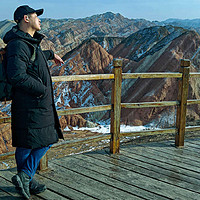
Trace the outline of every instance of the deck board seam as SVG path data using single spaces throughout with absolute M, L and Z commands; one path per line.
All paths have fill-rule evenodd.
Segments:
M 69 188 L 76 191 L 77 192 L 79 192 L 87 196 L 98 200 L 99 199 L 91 195 L 88 195 L 88 194 L 74 188 L 70 186 L 65 184 L 61 184 L 60 182 L 50 178 L 41 174 L 38 174 L 39 176 L 44 177 L 45 177 L 45 178 L 57 183 Z
M 15 197 L 13 195 L 0 187 L 0 190 L 6 193 L 7 194 L 13 196 L 11 197 Z
M 171 158 L 168 158 L 167 155 L 167 154 L 171 156 L 174 156 L 174 154 L 167 151 L 169 150 L 164 151 L 161 147 L 161 149 L 159 149 L 159 151 L 155 148 L 157 147 L 149 147 L 147 148 L 154 151 L 152 152 L 147 152 L 151 154 L 158 155 L 160 158 L 161 156 L 160 154 L 156 154 L 156 150 L 158 153 L 160 152 L 166 155 L 164 156 L 161 157 L 167 158 L 170 160 L 175 161 Z M 182 155 L 176 154 L 176 158 L 177 157 L 181 159 L 185 159 L 181 162 L 188 165 L 187 161 L 183 161 L 185 160 L 188 160 L 188 158 L 186 158 Z M 199 161 L 190 159 L 192 161 L 197 164 L 200 164 L 200 159 Z M 191 163 L 190 163 L 191 166 L 197 167 L 199 167 L 195 165 Z M 142 145 L 141 147 L 143 147 Z M 189 156 L 188 154 L 187 156 Z
M 198 194 L 199 193 L 195 191 L 190 189 L 187 189 L 184 187 L 173 185 L 168 182 L 165 182 L 151 177 L 140 173 L 136 172 L 132 170 L 130 170 L 126 168 L 123 168 L 128 171 L 132 171 L 133 173 L 137 173 L 143 176 L 145 176 L 149 178 L 153 179 L 157 181 L 159 181 L 163 183 L 167 184 L 173 187 L 177 187 L 183 189 L 183 190 L 188 191 L 194 194 Z M 157 195 L 159 195 L 163 197 L 166 198 L 171 198 L 163 195 L 163 196 L 161 194 L 147 190 L 148 189 L 143 189 L 147 191 L 148 191 Z M 115 179 L 120 181 L 122 182 L 124 182 L 118 179 Z M 86 167 L 82 166 L 80 167 L 84 168 Z M 108 176 L 102 173 L 100 174 L 102 174 L 106 176 Z M 95 170 L 87 169 L 93 171 Z M 136 185 L 130 184 L 134 186 Z M 137 185 L 136 187 L 138 187 Z
M 35 196 L 42 199 L 46 200 L 47 199 L 37 194 L 35 195 L 33 196 Z M 11 183 L 13 182 L 8 179 L 4 177 L 3 178 L 0 174 L 0 177 L 9 182 Z M 9 170 L 11 174 L 12 172 L 13 176 L 15 173 L 13 171 Z M 64 197 L 58 193 L 54 192 L 55 193 L 62 197 Z M 47 190 L 51 191 L 51 189 L 47 188 Z M 13 187 L 15 187 L 14 184 Z M 67 196 L 67 198 L 68 198 L 68 197 Z
M 170 183 L 166 181 L 160 180 L 154 177 L 154 178 L 151 176 L 147 175 L 143 173 L 132 170 L 129 169 L 122 166 L 123 169 L 133 172 L 139 174 L 143 176 L 146 176 L 147 177 L 163 183 L 168 184 L 174 187 L 174 186 L 185 190 L 188 191 L 195 193 L 200 194 L 200 192 L 198 192 L 194 190 L 189 189 L 182 186 L 180 186 Z M 108 163 L 110 163 L 109 161 Z M 166 174 L 165 176 L 167 176 Z
M 176 170 L 174 171 L 168 168 L 165 168 L 159 165 L 154 164 L 149 161 L 150 162 L 144 161 L 143 160 L 144 163 L 149 164 L 153 166 L 155 166 L 161 168 L 170 172 L 175 172 L 173 173 L 178 172 Z M 194 178 L 192 179 L 197 179 L 199 182 L 199 178 L 196 178 L 192 176 L 189 176 L 181 172 L 179 172 L 179 174 L 189 177 Z M 129 158 L 134 160 L 135 159 L 141 162 L 143 162 L 141 160 L 137 158 L 133 158 L 127 155 L 124 156 L 128 157 L 129 157 Z M 120 154 L 124 155 L 123 152 Z M 138 156 L 137 153 L 136 155 Z M 167 162 L 166 164 L 168 164 Z M 184 168 L 183 170 L 185 170 Z
M 122 182 L 126 184 L 137 188 L 153 194 L 155 194 L 159 196 L 161 196 L 165 198 L 170 199 L 170 198 L 163 195 L 161 195 L 157 193 L 151 191 L 143 188 L 139 186 L 135 185 L 131 183 L 129 183 L 120 179 L 119 179 L 112 177 L 109 176 L 104 173 L 98 172 L 99 173 L 112 179 L 114 179 L 120 182 Z M 109 170 L 109 168 L 106 168 L 102 166 L 96 164 L 94 165 L 98 166 L 104 169 Z M 98 171 L 92 170 L 87 168 L 87 169 L 92 171 L 96 172 Z M 109 163 L 107 162 L 106 162 L 102 160 L 100 160 L 106 163 Z M 96 159 L 97 158 L 91 157 L 92 158 Z M 82 166 L 80 166 L 84 168 L 86 167 Z M 94 163 L 89 162 L 92 164 L 94 164 Z M 82 160 L 84 160 L 83 158 Z
M 143 198 L 144 200 L 144 197 L 139 196 L 135 194 L 128 192 L 130 191 L 123 190 L 123 189 L 112 185 L 104 182 L 104 181 L 99 180 L 89 176 L 82 173 L 80 173 L 65 166 L 60 165 L 56 163 L 53 164 L 59 165 L 59 166 L 71 171 L 86 177 L 90 179 L 94 180 L 101 183 L 105 185 L 107 185 L 114 188 L 122 191 L 131 195 L 136 196 L 140 198 Z M 113 178 L 104 174 L 103 174 L 99 172 L 97 172 L 103 175 L 112 179 L 116 179 L 114 178 Z M 129 184 L 125 182 L 123 182 L 129 185 L 134 186 L 130 184 Z M 95 172 L 97 173 L 96 171 L 92 170 L 90 170 Z M 84 168 L 84 167 L 79 165 L 79 166 Z M 119 180 L 117 180 L 121 182 L 123 181 Z M 139 188 L 142 189 L 144 190 L 143 188 Z M 138 188 L 140 187 L 136 187 Z
M 186 147 L 193 148 L 200 150 L 200 146 L 197 146 L 199 145 L 192 143 L 190 143 L 186 145 Z
M 187 168 L 182 166 L 178 166 L 180 165 L 169 163 L 171 164 L 170 165 L 180 168 L 186 170 L 196 173 L 200 173 L 197 171 L 189 169 L 189 167 Z M 152 159 L 156 161 L 158 161 L 164 163 L 169 164 L 168 162 L 164 161 L 159 159 L 151 158 Z M 146 158 L 150 158 L 148 157 L 144 155 L 138 154 L 137 152 L 133 152 L 137 155 L 138 155 L 142 156 Z M 132 152 L 128 150 L 126 150 L 130 153 L 134 153 Z M 159 156 L 157 155 L 156 155 L 157 157 Z M 152 154 L 151 152 L 150 154 Z M 153 155 L 155 155 L 154 153 Z M 159 157 L 161 157 L 160 155 Z
M 161 173 L 156 170 L 153 170 L 146 167 L 140 166 L 142 165 L 137 164 L 122 160 L 121 158 L 120 160 L 121 162 L 125 162 L 131 165 L 142 168 L 146 170 L 147 170 L 157 173 L 161 174 L 167 177 L 177 179 L 164 173 Z M 131 159 L 134 160 L 132 157 L 127 157 L 129 156 L 123 154 L 123 153 L 120 155 L 124 155 L 123 156 Z M 150 163 L 144 162 L 145 163 L 150 165 L 152 166 L 159 167 L 161 166 L 157 166 L 155 165 Z M 165 168 L 161 168 L 163 169 L 168 171 L 169 172 L 173 172 L 170 170 Z M 100 159 L 94 158 L 96 157 L 88 156 L 91 158 L 99 160 Z M 195 183 L 188 181 L 184 181 L 191 184 L 193 184 Z M 194 185 L 200 186 L 200 184 L 196 184 Z M 184 174 L 181 174 L 187 177 L 189 177 Z M 196 179 L 192 177 L 191 177 L 189 178 Z M 109 162 L 109 164 L 113 164 L 111 163 Z M 102 166 L 100 167 L 104 168 L 106 167 L 102 167 Z M 138 160 L 141 162 L 143 161 Z M 98 164 L 93 163 L 96 165 Z M 88 161 L 88 162 L 92 163 L 89 161 Z M 101 161 L 103 161 L 102 159 Z M 101 165 L 97 165 L 99 166 Z M 108 169 L 107 167 L 106 169 Z M 175 173 L 174 171 L 173 173 Z M 199 180 L 198 178 L 197 180 Z
M 47 189 L 54 193 L 62 197 L 66 198 L 70 200 L 74 200 L 69 197 L 58 192 L 50 188 Z

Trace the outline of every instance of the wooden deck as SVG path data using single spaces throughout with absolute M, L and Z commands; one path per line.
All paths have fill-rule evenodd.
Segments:
M 174 148 L 174 141 L 156 142 L 137 145 L 122 145 L 120 154 L 116 155 L 110 155 L 107 149 L 76 155 L 66 157 L 49 161 L 49 166 L 50 170 L 36 175 L 37 179 L 46 184 L 48 189 L 43 193 L 39 195 L 30 197 L 33 199 L 46 199 L 50 200 L 71 199 L 81 200 L 94 199 L 110 200 L 115 199 L 124 200 L 131 199 L 135 200 L 140 199 L 161 200 L 168 199 L 187 200 L 200 199 L 200 138 L 198 139 L 188 139 L 185 143 L 185 148 L 181 149 Z M 0 199 L 10 200 L 13 199 L 22 199 L 10 181 L 12 176 L 16 173 L 16 169 L 0 170 Z

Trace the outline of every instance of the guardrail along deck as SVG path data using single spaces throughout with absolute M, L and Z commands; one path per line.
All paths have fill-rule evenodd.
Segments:
M 78 199 L 100 199 L 104 200 L 109 199 L 149 199 L 158 200 L 167 199 L 196 200 L 200 199 L 200 138 L 190 139 L 185 140 L 185 148 L 174 148 L 174 141 L 156 142 L 151 142 L 143 144 L 133 145 L 121 145 L 121 149 L 120 154 L 110 154 L 108 149 L 101 150 L 75 155 L 65 157 L 49 161 L 49 170 L 36 175 L 36 178 L 47 185 L 47 190 L 39 195 L 33 196 L 30 199 Z M 16 173 L 16 169 L 0 170 L 0 199 L 21 199 L 11 182 L 11 177 Z

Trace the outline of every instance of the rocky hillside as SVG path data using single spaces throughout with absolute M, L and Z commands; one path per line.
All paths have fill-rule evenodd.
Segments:
M 3 20 L 5 21 L 0 21 L 0 38 L 2 39 L 6 32 L 10 30 L 12 27 L 13 25 L 14 27 L 15 23 L 14 21 L 7 20 Z
M 180 59 L 185 58 L 191 58 L 198 49 L 200 43 L 199 36 L 196 32 L 170 26 L 158 26 L 144 29 L 135 33 L 126 38 L 119 44 L 108 52 L 100 45 L 92 39 L 86 41 L 78 47 L 64 56 L 65 64 L 60 68 L 52 67 L 52 71 L 54 75 L 61 75 L 95 73 L 111 73 L 111 65 L 113 57 L 120 57 L 124 59 L 124 63 L 123 72 L 172 72 L 179 71 Z M 60 92 L 56 94 L 59 105 L 62 109 L 66 105 L 70 107 L 91 106 L 105 104 L 110 104 L 111 81 L 88 82 L 82 81 L 78 82 L 54 84 L 55 90 Z M 143 79 L 133 80 L 124 80 L 122 86 L 122 102 L 168 101 L 177 99 L 177 79 Z M 132 109 L 123 110 L 122 115 L 122 123 L 134 125 L 144 125 L 154 121 L 154 125 L 159 126 L 170 126 L 174 124 L 175 118 L 174 113 L 176 108 L 166 108 L 152 108 L 136 110 Z M 108 119 L 109 115 L 104 113 L 94 113 L 83 116 L 90 120 L 97 122 Z M 190 94 L 189 98 L 198 98 L 199 94 L 198 80 L 191 80 L 190 85 Z M 188 108 L 188 119 L 199 118 L 198 112 L 199 112 L 198 106 Z M 198 71 L 198 68 L 191 67 L 191 71 Z M 194 62 L 198 62 L 198 58 Z
M 200 37 L 195 31 L 188 31 L 181 28 L 174 28 L 170 26 L 166 27 L 155 27 L 146 29 L 133 34 L 116 47 L 110 52 L 115 57 L 119 57 L 125 58 L 124 72 L 170 72 L 179 71 L 180 59 L 184 58 L 191 59 L 200 46 Z M 137 80 L 125 80 L 123 83 L 122 98 L 122 102 L 141 102 L 164 101 L 177 100 L 177 79 L 139 79 Z M 175 118 L 174 111 L 175 113 L 175 108 L 161 108 L 131 109 L 122 110 L 122 122 L 126 124 L 142 125 L 152 122 L 154 119 L 154 125 L 161 126 L 170 126 L 174 124 Z M 190 99 L 194 98 L 199 99 L 199 91 L 198 80 L 191 79 L 190 84 L 189 97 Z M 188 120 L 199 119 L 199 106 L 195 106 L 193 107 L 189 107 L 187 112 L 188 116 Z M 198 64 L 196 68 L 191 67 L 191 71 L 199 71 Z M 194 63 L 198 61 L 197 59 Z
M 199 71 L 199 53 L 200 37 L 198 33 L 181 28 L 169 25 L 165 26 L 155 26 L 156 22 L 151 22 L 144 20 L 132 20 L 125 18 L 119 14 L 107 13 L 82 19 L 66 19 L 60 20 L 42 19 L 43 33 L 47 36 L 42 43 L 42 49 L 52 49 L 62 57 L 65 63 L 60 67 L 55 66 L 53 63 L 49 62 L 52 76 L 83 74 L 111 73 L 113 58 L 120 57 L 124 59 L 123 73 L 145 72 L 172 72 L 179 71 L 180 59 L 185 58 L 191 59 L 197 53 L 193 63 L 195 67 L 191 67 L 191 71 Z M 111 81 L 106 80 L 104 81 L 85 81 L 63 82 L 54 83 L 54 89 L 55 101 L 57 109 L 66 109 L 74 107 L 83 107 L 110 104 L 111 90 Z M 177 79 L 128 79 L 123 81 L 122 86 L 122 102 L 125 102 L 168 101 L 177 99 Z M 128 109 L 123 109 L 121 121 L 123 124 L 136 125 L 140 125 L 151 124 L 155 127 L 167 127 L 175 124 L 175 107 L 162 108 Z M 71 129 L 75 126 L 94 126 L 99 123 L 109 123 L 110 116 L 110 112 L 98 112 L 80 115 L 62 116 L 60 120 L 63 129 L 67 127 Z M 0 153 L 11 150 L 11 140 L 10 127 L 7 125 L 1 125 L 0 140 L 1 140 Z M 199 89 L 200 85 L 198 79 L 191 79 L 190 83 L 189 98 L 200 99 Z M 189 121 L 199 119 L 199 106 L 189 106 L 187 113 L 187 118 Z M 0 23 L 0 37 L 2 37 L 8 29 L 15 24 L 7 20 Z M 1 111 L 8 112 L 10 107 L 4 106 Z M 0 46 L 4 46 L 2 40 L 0 40 Z
M 81 45 L 77 48 L 71 52 L 67 53 L 63 58 L 66 63 L 60 67 L 51 66 L 52 75 L 57 76 L 87 74 L 103 74 L 107 72 L 111 62 L 114 57 L 108 53 L 100 44 L 96 42 L 92 39 L 87 40 Z M 57 109 L 65 109 L 71 107 L 83 107 L 106 104 L 109 102 L 107 97 L 103 94 L 102 94 L 101 90 L 96 81 L 76 81 L 72 82 L 68 82 L 56 83 L 54 85 L 55 96 Z M 91 118 L 97 122 L 102 118 L 102 114 L 97 113 L 89 116 L 94 116 L 89 118 L 91 121 Z M 67 125 L 76 125 L 78 124 L 71 124 L 68 118 L 72 116 L 65 116 L 66 120 L 68 121 Z M 83 122 L 82 120 L 78 125 L 86 125 L 87 121 Z
M 159 25 L 171 25 L 179 27 L 182 27 L 188 29 L 194 30 L 198 32 L 199 34 L 200 32 L 200 19 L 167 19 L 167 20 L 160 22 L 153 22 Z
M 80 44 L 85 40 L 92 37 L 126 37 L 135 32 L 139 30 L 150 26 L 154 26 L 155 24 L 149 21 L 142 19 L 130 19 L 126 18 L 119 14 L 116 14 L 109 12 L 102 14 L 93 16 L 81 19 L 66 19 L 58 20 L 46 19 L 42 19 L 42 31 L 47 37 L 54 45 L 57 51 L 61 55 L 63 55 L 76 47 Z

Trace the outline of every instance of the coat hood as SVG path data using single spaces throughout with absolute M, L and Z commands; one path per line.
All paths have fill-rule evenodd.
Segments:
M 31 43 L 34 44 L 39 44 L 44 37 L 45 36 L 37 32 L 36 31 L 33 38 L 31 35 L 20 30 L 17 25 L 15 26 L 12 29 L 6 33 L 3 39 L 4 43 L 8 44 L 8 42 L 14 39 L 22 39 L 26 40 Z

